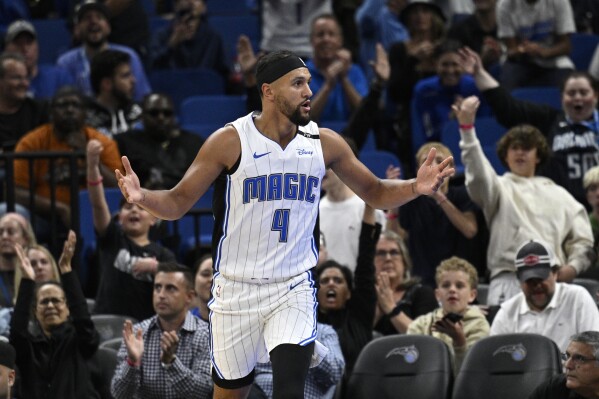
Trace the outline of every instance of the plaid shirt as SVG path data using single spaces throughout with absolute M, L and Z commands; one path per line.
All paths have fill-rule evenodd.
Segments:
M 176 354 L 176 358 L 169 368 L 163 368 L 160 359 L 160 339 L 162 331 L 157 321 L 157 315 L 133 326 L 134 332 L 139 328 L 143 330 L 144 351 L 140 367 L 130 367 L 126 360 L 127 351 L 123 341 L 119 350 L 117 367 L 111 385 L 111 393 L 117 399 L 151 398 L 166 399 L 210 398 L 213 386 L 211 372 L 208 324 L 188 312 L 182 327 L 178 333 L 180 339 Z
M 322 399 L 333 398 L 336 386 L 341 380 L 344 371 L 345 363 L 339 342 L 338 336 L 332 326 L 320 323 L 317 323 L 317 340 L 330 350 L 318 366 L 309 369 L 304 390 L 304 398 L 311 399 Z M 255 370 L 255 382 L 264 392 L 268 398 L 273 398 L 273 387 L 272 364 L 270 363 L 257 363 Z

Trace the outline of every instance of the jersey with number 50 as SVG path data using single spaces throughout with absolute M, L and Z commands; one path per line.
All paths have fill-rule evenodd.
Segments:
M 263 283 L 285 281 L 314 267 L 318 259 L 318 251 L 314 237 L 320 197 L 321 183 L 325 169 L 318 127 L 314 122 L 299 127 L 296 135 L 285 149 L 259 132 L 254 124 L 253 113 L 234 121 L 231 125 L 237 130 L 241 143 L 241 157 L 231 172 L 222 174 L 216 181 L 213 207 L 215 218 L 215 230 L 213 236 L 214 269 L 227 278 L 246 282 Z

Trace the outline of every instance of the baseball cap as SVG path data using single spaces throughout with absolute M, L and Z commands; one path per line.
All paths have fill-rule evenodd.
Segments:
M 16 39 L 19 35 L 23 33 L 27 33 L 37 39 L 36 31 L 34 27 L 29 21 L 23 20 L 16 20 L 9 25 L 6 32 L 5 39 L 5 43 L 9 43 Z
M 407 19 L 409 14 L 417 5 L 421 5 L 426 7 L 432 11 L 435 14 L 444 22 L 447 20 L 441 8 L 437 4 L 430 0 L 411 0 L 401 11 L 399 17 L 400 21 L 405 25 L 407 24 Z
M 97 11 L 103 14 L 106 19 L 109 19 L 109 11 L 105 4 L 96 0 L 87 0 L 82 3 L 78 4 L 75 9 L 75 23 L 79 22 L 83 17 L 86 12 L 93 10 Z
M 10 369 L 14 369 L 15 367 L 16 352 L 13 346 L 9 343 L 3 340 L 0 340 L 0 365 L 4 366 Z
M 540 240 L 530 240 L 521 245 L 517 251 L 515 262 L 518 277 L 521 282 L 525 282 L 530 279 L 536 278 L 544 280 L 548 278 L 551 271 L 551 267 L 557 265 L 556 259 L 550 246 L 546 243 Z

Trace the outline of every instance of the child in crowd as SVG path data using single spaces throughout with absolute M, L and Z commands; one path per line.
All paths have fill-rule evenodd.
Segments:
M 440 339 L 448 345 L 454 356 L 454 371 L 458 371 L 467 352 L 478 340 L 489 335 L 489 325 L 485 317 L 479 308 L 470 304 L 477 297 L 477 290 L 478 278 L 476 269 L 467 261 L 457 257 L 452 257 L 441 262 L 436 271 L 437 288 L 434 293 L 441 307 L 414 320 L 408 327 L 407 334 L 413 334 L 430 335 Z

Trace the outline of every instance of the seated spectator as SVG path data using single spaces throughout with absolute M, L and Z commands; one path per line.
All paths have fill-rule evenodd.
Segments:
M 66 87 L 59 90 L 52 100 L 50 109 L 52 122 L 41 126 L 25 135 L 18 143 L 15 152 L 84 151 L 88 141 L 95 139 L 101 142 L 105 149 L 101 158 L 101 167 L 102 175 L 108 186 L 116 186 L 116 178 L 113 171 L 121 167 L 120 156 L 116 143 L 112 140 L 84 123 L 85 115 L 84 99 L 79 91 L 71 87 Z M 34 176 L 29 176 L 28 159 L 15 159 L 15 182 L 16 198 L 18 202 L 25 206 L 29 206 L 29 190 L 30 184 L 34 184 L 36 196 L 34 200 L 35 212 L 47 217 L 53 210 L 51 200 L 51 193 L 53 189 L 50 183 L 50 175 L 53 174 L 55 187 L 55 210 L 59 219 L 66 228 L 70 226 L 70 182 L 74 178 L 81 189 L 85 189 L 85 159 L 78 160 L 78 166 L 79 176 L 70 176 L 69 161 L 63 158 L 55 160 L 53 164 L 54 169 L 50 171 L 50 162 L 46 159 L 34 160 Z
M 43 65 L 38 64 L 39 54 L 39 47 L 36 30 L 30 22 L 23 20 L 19 20 L 12 23 L 8 28 L 5 38 L 5 51 L 9 52 L 22 54 L 25 59 L 30 83 L 29 88 L 29 92 L 32 97 L 39 99 L 44 99 L 53 97 L 57 90 L 72 83 L 70 78 L 64 69 L 53 65 Z
M 500 0 L 497 4 L 497 18 L 498 36 L 504 43 L 507 48 L 507 61 L 502 65 L 501 79 L 502 85 L 509 91 L 521 86 L 554 86 L 559 85 L 575 66 L 569 56 L 571 45 L 569 35 L 576 31 L 571 5 L 569 1 L 557 0 Z
M 433 58 L 433 54 L 435 49 L 445 37 L 445 17 L 439 6 L 435 2 L 421 1 L 412 1 L 400 12 L 400 20 L 408 29 L 410 36 L 408 40 L 393 44 L 389 50 L 389 56 L 390 74 L 387 87 L 388 99 L 391 108 L 394 108 L 395 132 L 398 142 L 397 146 L 400 159 L 411 164 L 414 154 L 411 138 L 410 105 L 413 95 L 413 88 L 419 80 L 433 76 L 436 71 L 436 64 Z
M 366 78 L 360 67 L 351 61 L 351 53 L 347 50 L 342 48 L 343 44 L 343 38 L 340 25 L 333 15 L 325 14 L 314 19 L 311 26 L 310 37 L 313 53 L 312 58 L 305 63 L 311 75 L 310 88 L 313 94 L 311 101 L 311 118 L 316 121 L 347 120 L 359 104 L 363 96 L 367 93 L 368 85 Z
M 210 350 L 210 340 L 208 324 L 192 315 L 188 310 L 195 295 L 192 272 L 187 268 L 172 262 L 159 264 L 155 278 L 153 293 L 153 306 L 156 314 L 152 317 L 134 325 L 128 319 L 124 324 L 123 341 L 119 350 L 117 366 L 111 385 L 111 393 L 117 399 L 166 398 L 211 398 L 213 384 L 211 377 Z
M 136 79 L 132 72 L 131 65 L 131 60 L 128 54 L 122 51 L 107 49 L 94 56 L 91 62 L 90 79 L 95 98 L 88 106 L 86 123 L 110 138 L 132 129 L 134 124 L 140 120 L 142 111 L 140 106 L 133 101 L 134 90 L 136 83 Z
M 452 25 L 448 32 L 448 37 L 458 41 L 463 45 L 468 47 L 480 55 L 483 63 L 486 68 L 498 67 L 503 54 L 503 45 L 497 35 L 496 0 L 479 0 L 471 2 L 474 4 L 474 13 L 468 16 L 462 20 Z
M 206 9 L 205 0 L 176 0 L 174 6 L 175 16 L 170 25 L 152 34 L 151 55 L 151 68 L 156 69 L 203 68 L 211 69 L 220 74 L 227 81 L 229 73 L 228 61 L 225 52 L 222 36 L 208 24 L 205 15 Z
M 357 266 L 353 275 L 349 269 L 332 260 L 327 261 L 319 266 L 317 279 L 319 286 L 317 294 L 318 304 L 318 322 L 331 325 L 338 335 L 341 348 L 346 365 L 342 392 L 360 352 L 365 345 L 372 340 L 372 327 L 375 313 L 376 301 L 376 294 L 374 286 L 374 271 L 373 262 L 374 248 L 379 236 L 381 227 L 375 223 L 374 209 L 366 206 L 360 236 L 360 242 Z
M 312 56 L 312 49 L 310 41 L 310 26 L 312 22 L 317 16 L 332 13 L 332 0 L 304 0 L 300 3 L 281 0 L 269 0 L 261 2 L 260 6 L 262 28 L 261 29 L 261 36 L 260 49 L 266 53 L 278 50 L 287 50 L 292 52 L 302 58 L 306 59 Z
M 15 368 L 16 352 L 12 345 L 4 340 L 0 340 L 0 398 L 5 399 L 13 399 L 13 386 L 15 386 L 16 375 Z
M 2 53 L 0 57 L 0 145 L 3 151 L 12 151 L 20 138 L 27 133 L 48 121 L 48 108 L 46 103 L 28 97 L 29 81 L 26 60 L 22 55 L 13 53 Z
M 309 399 L 333 399 L 338 382 L 340 383 L 343 375 L 345 363 L 341 349 L 338 336 L 333 327 L 327 324 L 317 323 L 317 341 L 329 350 L 326 355 L 318 365 L 309 369 L 304 390 L 304 398 Z M 257 363 L 255 371 L 255 377 L 254 384 L 257 384 L 264 393 L 268 399 L 273 397 L 273 385 L 272 364 L 270 363 Z
M 34 281 L 35 273 L 21 246 L 16 245 L 23 276 L 11 324 L 10 341 L 19 355 L 16 363 L 22 379 L 21 392 L 24 398 L 98 398 L 98 393 L 94 390 L 87 364 L 87 359 L 91 358 L 98 348 L 99 336 L 89 315 L 85 298 L 76 275 L 71 269 L 71 260 L 75 249 L 76 235 L 71 231 L 65 245 L 65 249 L 59 261 L 59 267 L 61 274 L 61 283 L 52 281 L 43 283 L 36 288 Z M 27 329 L 32 309 L 39 327 L 34 334 Z
M 97 313 L 118 314 L 132 317 L 138 320 L 143 320 L 153 315 L 152 301 L 153 283 L 159 262 L 175 261 L 174 255 L 157 243 L 149 240 L 149 229 L 157 220 L 145 210 L 137 205 L 122 200 L 117 220 L 113 220 L 106 201 L 103 184 L 103 175 L 100 170 L 100 160 L 107 148 L 100 141 L 92 140 L 87 145 L 87 180 L 93 218 L 94 228 L 98 237 L 98 246 L 100 274 L 98 277 L 100 282 L 96 298 L 94 311 Z
M 42 283 L 50 281 L 60 281 L 60 273 L 56 262 L 53 256 L 47 248 L 42 245 L 37 244 L 34 244 L 24 247 L 25 255 L 28 259 L 34 271 L 34 283 Z M 15 273 L 14 284 L 15 290 L 14 299 L 15 303 L 18 296 L 18 290 L 23 276 L 21 268 L 16 268 Z
M 584 72 L 572 72 L 560 86 L 562 105 L 562 109 L 556 109 L 550 106 L 514 99 L 483 67 L 479 55 L 465 48 L 461 53 L 463 66 L 466 72 L 472 74 L 478 87 L 499 123 L 508 128 L 524 123 L 535 126 L 545 136 L 552 151 L 546 166 L 539 165 L 539 175 L 548 177 L 563 187 L 581 203 L 586 205 L 586 196 L 583 189 L 582 179 L 587 170 L 599 164 L 599 150 L 596 145 L 599 134 L 599 115 L 596 110 L 598 102 L 599 92 L 596 81 Z
M 569 344 L 566 350 L 562 355 L 562 360 L 564 364 L 564 374 L 559 374 L 554 376 L 546 382 L 537 387 L 533 393 L 529 396 L 529 399 L 557 399 L 566 398 L 593 399 L 598 397 L 599 389 L 599 369 L 597 366 L 597 359 L 599 359 L 599 332 L 595 331 L 585 331 L 573 335 L 569 340 Z
M 14 301 L 16 288 L 15 284 L 19 260 L 18 254 L 15 249 L 15 245 L 18 244 L 25 248 L 36 245 L 37 241 L 31 225 L 28 220 L 18 213 L 11 212 L 0 217 L 0 307 L 7 308 L 12 308 Z M 0 328 L 0 333 L 5 333 L 4 328 Z M 4 325 L 1 327 L 9 327 Z
M 375 76 L 368 66 L 371 60 L 375 59 L 376 55 L 376 44 L 381 43 L 386 51 L 389 51 L 391 45 L 397 42 L 402 42 L 409 39 L 409 33 L 406 26 L 399 19 L 399 15 L 401 11 L 407 4 L 407 0 L 367 0 L 362 2 L 356 13 L 356 23 L 358 28 L 360 40 L 360 64 L 370 80 Z
M 440 141 L 442 129 L 446 122 L 454 118 L 452 111 L 452 105 L 471 95 L 480 95 L 473 78 L 463 72 L 459 51 L 461 46 L 457 41 L 447 40 L 435 48 L 433 55 L 436 67 L 436 75 L 419 81 L 414 88 L 411 113 L 412 139 L 412 145 L 415 153 L 427 141 Z M 491 116 L 491 111 L 487 104 L 483 103 L 478 112 L 479 116 Z
M 356 269 L 359 250 L 361 231 L 366 203 L 359 197 L 346 185 L 340 179 L 331 169 L 327 169 L 320 188 L 327 194 L 321 200 L 319 205 L 320 219 L 320 230 L 327 239 L 327 257 L 349 268 L 353 273 Z M 385 214 L 380 210 L 375 210 L 375 221 L 382 226 L 385 224 Z M 348 142 L 357 157 L 357 150 L 352 142 Z
M 143 99 L 141 120 L 143 124 L 143 129 L 132 130 L 123 134 L 116 135 L 114 138 L 118 145 L 121 154 L 128 157 L 131 164 L 135 169 L 142 185 L 146 186 L 150 185 L 157 188 L 171 189 L 183 176 L 195 158 L 204 141 L 200 136 L 182 129 L 177 124 L 174 105 L 171 98 L 165 94 L 153 93 Z
M 190 309 L 192 314 L 207 322 L 209 321 L 209 312 L 208 303 L 211 298 L 211 292 L 213 277 L 213 262 L 211 254 L 206 254 L 200 258 L 196 264 L 194 284 L 196 296 L 192 302 Z
M 477 297 L 478 276 L 476 269 L 466 260 L 456 257 L 452 257 L 441 262 L 436 271 L 437 288 L 435 292 L 436 297 L 440 304 L 439 308 L 430 313 L 416 318 L 408 327 L 407 334 L 430 335 L 444 341 L 448 346 L 454 356 L 454 371 L 459 371 L 464 358 L 469 349 L 479 340 L 489 335 L 489 324 L 478 306 L 469 306 Z
M 406 332 L 413 319 L 430 312 L 439 307 L 432 287 L 421 284 L 419 278 L 411 277 L 412 264 L 407 249 L 400 236 L 386 229 L 377 243 L 374 261 L 376 273 L 376 284 L 377 304 L 374 322 L 374 330 L 384 335 L 402 334 Z
M 65 68 L 77 87 L 86 95 L 93 96 L 90 74 L 90 62 L 96 54 L 107 49 L 117 50 L 129 54 L 131 62 L 131 71 L 135 78 L 135 88 L 133 98 L 138 102 L 151 91 L 142 63 L 133 49 L 125 46 L 109 43 L 108 39 L 111 29 L 108 10 L 103 2 L 88 0 L 76 8 L 74 30 L 82 45 L 72 49 L 61 55 L 57 61 L 57 65 Z
M 557 283 L 559 261 L 555 258 L 550 244 L 539 240 L 530 240 L 525 242 L 518 248 L 515 258 L 515 265 L 521 288 L 521 292 L 504 302 L 494 318 L 491 328 L 491 335 L 495 335 L 511 333 L 531 333 L 540 334 L 552 339 L 563 352 L 567 349 L 569 337 L 574 334 L 590 330 L 599 330 L 599 312 L 594 300 L 586 289 L 574 284 Z
M 423 283 L 431 287 L 435 287 L 437 267 L 441 261 L 455 255 L 468 259 L 477 255 L 469 252 L 468 240 L 476 236 L 478 229 L 478 224 L 476 214 L 478 208 L 471 200 L 464 185 L 450 185 L 447 178 L 436 193 L 427 197 L 419 197 L 410 202 L 387 212 L 387 228 L 399 234 L 403 231 L 407 234 L 407 244 L 412 262 L 414 267 L 412 273 L 421 278 Z M 431 148 L 437 148 L 436 157 L 433 162 L 437 164 L 447 157 L 453 156 L 449 148 L 438 142 L 429 142 L 420 147 L 416 154 L 416 163 L 419 168 L 424 162 Z M 387 178 L 400 178 L 400 169 L 391 167 L 387 171 Z M 437 243 L 434 247 L 425 246 L 421 244 L 431 240 Z
M 490 283 L 487 304 L 496 305 L 520 292 L 513 261 L 519 243 L 532 237 L 539 237 L 548 242 L 556 252 L 560 267 L 558 275 L 560 281 L 572 281 L 575 276 L 589 267 L 593 256 L 593 236 L 585 208 L 564 189 L 549 179 L 535 175 L 537 166 L 547 160 L 549 150 L 546 140 L 538 129 L 529 125 L 517 126 L 509 130 L 499 141 L 497 151 L 499 158 L 508 171 L 501 176 L 497 174 L 487 159 L 476 136 L 474 125 L 476 110 L 479 103 L 477 97 L 468 97 L 459 106 L 454 106 L 460 127 L 462 158 L 465 168 L 466 186 L 472 199 L 482 210 L 489 228 L 490 240 L 487 256 L 487 267 L 490 273 Z

